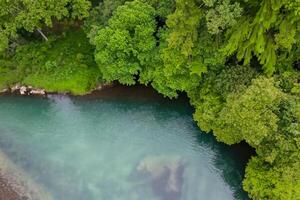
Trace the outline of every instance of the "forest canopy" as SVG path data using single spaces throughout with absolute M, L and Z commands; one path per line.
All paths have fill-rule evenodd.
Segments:
M 150 85 L 166 97 L 176 98 L 180 92 L 185 92 L 195 108 L 194 119 L 202 130 L 214 134 L 218 141 L 231 145 L 245 141 L 256 150 L 256 155 L 251 158 L 247 166 L 243 186 L 251 199 L 300 200 L 300 25 L 300 2 L 295 0 L 264 0 L 260 1 L 248 0 L 83 0 L 34 0 L 0 0 L 0 90 L 4 89 L 18 83 L 57 92 L 70 92 L 74 94 L 84 94 L 95 88 L 97 84 L 115 81 L 127 85 L 141 84 Z

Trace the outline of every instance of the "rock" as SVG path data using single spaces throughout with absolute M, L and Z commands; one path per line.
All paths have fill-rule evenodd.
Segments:
M 29 93 L 32 95 L 38 95 L 45 96 L 46 94 L 45 90 L 41 89 L 32 89 Z
M 20 85 L 19 83 L 17 84 L 16 84 L 10 87 L 11 88 L 4 89 L 1 91 L 0 89 L 0 93 L 4 93 L 9 92 L 13 93 L 17 91 L 19 91 L 19 94 L 22 95 L 33 95 L 46 96 L 47 93 L 46 92 L 44 89 L 36 89 L 31 86 Z
M 15 84 L 15 85 L 11 87 L 11 91 L 12 93 L 16 91 L 20 90 L 21 85 L 19 84 Z
M 9 88 L 5 88 L 1 90 L 0 93 L 7 93 L 11 90 Z
M 102 90 L 103 89 L 103 85 L 101 84 L 102 85 L 97 85 L 96 90 Z
M 22 95 L 26 95 L 27 93 L 27 87 L 25 86 L 21 86 L 20 89 L 20 94 Z
M 113 87 L 115 84 L 116 83 L 112 82 L 110 83 L 105 83 L 97 85 L 96 90 L 103 90 L 104 89 Z
M 138 174 L 144 174 L 143 180 L 150 180 L 150 185 L 154 193 L 162 199 L 169 200 L 179 200 L 181 196 L 183 185 L 184 179 L 185 163 L 181 157 L 175 156 L 150 156 L 143 159 L 139 164 L 136 169 Z

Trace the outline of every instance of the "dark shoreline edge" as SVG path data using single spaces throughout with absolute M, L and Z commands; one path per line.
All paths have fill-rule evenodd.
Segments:
M 129 101 L 133 100 L 138 101 L 150 101 L 169 102 L 167 103 L 174 102 L 179 102 L 188 106 L 193 109 L 190 103 L 186 93 L 179 92 L 178 98 L 173 98 L 171 99 L 163 95 L 158 92 L 150 85 L 137 84 L 130 86 L 121 84 L 117 82 L 108 83 L 100 84 L 95 88 L 83 94 L 74 94 L 70 92 L 49 92 L 43 89 L 34 88 L 30 86 L 23 86 L 26 87 L 30 87 L 31 90 L 38 91 L 43 91 L 43 94 L 37 93 L 32 94 L 30 93 L 21 94 L 20 89 L 21 85 L 18 86 L 18 89 L 10 90 L 12 89 L 7 89 L 1 92 L 0 93 L 0 97 L 9 97 L 13 96 L 20 97 L 46 98 L 53 96 L 66 96 L 70 97 L 74 99 L 85 100 L 122 100 Z

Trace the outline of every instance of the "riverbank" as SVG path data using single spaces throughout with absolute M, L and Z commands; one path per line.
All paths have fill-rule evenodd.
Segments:
M 50 97 L 54 95 L 66 95 L 76 99 L 87 100 L 94 100 L 98 99 L 105 100 L 115 100 L 119 99 L 131 101 L 133 100 L 138 101 L 149 101 L 158 100 L 161 102 L 169 102 L 174 100 L 166 97 L 159 93 L 150 86 L 140 85 L 129 86 L 123 85 L 117 82 L 108 83 L 100 84 L 92 90 L 84 94 L 80 95 L 73 94 L 69 92 L 50 92 L 45 89 L 36 88 L 29 86 L 19 84 L 15 84 L 9 87 L 4 90 L 0 91 L 0 96 L 28 96 L 45 98 Z M 181 102 L 188 105 L 189 101 L 185 93 L 181 93 L 175 100 Z
M 36 96 L 47 97 L 48 94 L 56 94 L 71 95 L 73 94 L 67 91 L 65 92 L 46 91 L 48 90 L 43 88 L 37 88 L 29 85 L 19 84 L 21 83 L 17 83 L 10 86 L 8 86 L 0 91 L 0 95 L 13 95 L 13 94 L 25 96 Z M 110 88 L 115 87 L 113 86 L 119 85 L 115 82 L 111 82 L 113 83 L 104 83 L 97 85 L 97 87 L 90 91 L 84 94 L 80 95 L 75 95 L 78 96 L 86 96 L 91 94 L 97 92 Z
M 45 191 L 21 169 L 15 165 L 0 148 L 0 200 L 53 200 L 50 194 Z
M 22 198 L 9 183 L 9 181 L 3 177 L 2 176 L 0 173 L 0 200 L 22 200 Z

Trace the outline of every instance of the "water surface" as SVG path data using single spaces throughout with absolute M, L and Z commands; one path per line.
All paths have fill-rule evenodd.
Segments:
M 243 167 L 244 163 L 240 162 L 238 154 L 222 144 L 216 142 L 211 135 L 202 133 L 194 123 L 192 117 L 192 110 L 187 104 L 180 101 L 168 101 L 157 98 L 151 99 L 129 99 L 123 98 L 99 99 L 95 98 L 85 99 L 54 95 L 47 99 L 27 97 L 0 97 L 0 147 L 10 158 L 14 162 L 23 169 L 39 184 L 52 195 L 55 200 L 217 200 L 246 199 L 246 195 L 242 190 Z

